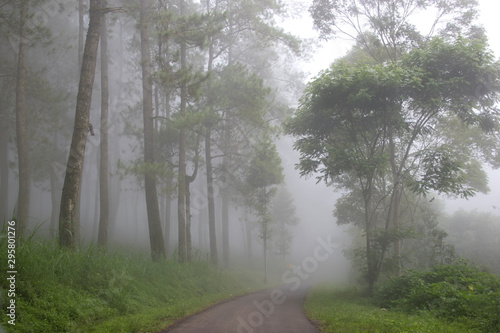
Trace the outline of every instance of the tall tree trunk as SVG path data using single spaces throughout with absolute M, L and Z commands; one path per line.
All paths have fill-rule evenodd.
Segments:
M 111 192 L 109 198 L 113 198 L 109 204 L 108 236 L 108 239 L 115 228 L 120 204 L 121 190 L 121 184 L 120 177 L 111 175 L 109 184 Z M 115 109 L 121 109 L 123 104 L 123 52 L 123 19 L 120 17 L 118 22 L 119 26 L 118 35 L 119 33 L 119 44 L 118 49 L 119 53 L 118 58 L 118 64 L 119 68 L 118 73 L 118 86 L 115 107 Z M 120 149 L 119 142 L 115 135 L 112 135 L 110 139 L 108 137 L 109 143 L 112 148 L 108 155 L 110 157 L 111 161 L 110 165 L 116 165 L 116 161 L 120 160 Z M 110 156 L 109 155 L 111 151 L 112 155 Z
M 151 164 L 155 162 L 154 150 L 153 97 L 151 65 L 150 42 L 149 25 L 150 1 L 145 0 L 141 0 L 140 22 L 141 38 L 142 79 L 143 83 L 143 108 L 144 130 L 144 155 L 145 163 Z M 147 172 L 145 175 L 145 190 L 148 220 L 152 260 L 157 260 L 161 257 L 165 257 L 165 249 L 159 211 L 157 190 L 156 175 Z
M 393 135 L 392 127 L 389 128 L 389 142 L 390 160 L 393 186 L 388 219 L 386 229 L 388 232 L 391 221 L 395 232 L 397 236 L 394 245 L 394 258 L 396 259 L 397 263 L 395 275 L 400 276 L 402 272 L 401 255 L 401 242 L 399 237 L 400 219 L 400 207 L 401 187 L 399 183 L 398 169 L 396 163 L 396 150 Z
M 109 191 L 108 186 L 109 182 L 108 177 L 109 170 L 108 161 L 108 120 L 109 98 L 108 75 L 108 49 L 107 26 L 106 18 L 105 15 L 102 19 L 101 36 L 101 97 L 100 142 L 100 168 L 99 173 L 100 177 L 99 181 L 100 199 L 100 214 L 98 238 L 98 246 L 105 248 L 107 247 L 109 220 Z M 103 7 L 107 7 L 107 0 L 102 0 Z
M 202 136 L 198 133 L 196 141 L 196 149 L 193 174 L 190 176 L 186 176 L 186 210 L 186 257 L 189 262 L 192 258 L 192 246 L 191 225 L 192 218 L 191 211 L 191 203 L 190 188 L 190 184 L 194 182 L 197 176 L 199 164 L 199 145 Z
M 168 253 L 170 246 L 171 231 L 172 211 L 172 200 L 170 190 L 172 186 L 173 180 L 173 176 L 167 176 L 166 185 L 167 190 L 165 197 L 166 197 L 165 204 L 165 216 L 164 235 L 165 245 L 167 253 Z M 166 119 L 170 119 L 170 95 L 169 91 L 166 91 L 165 98 L 165 115 Z M 167 156 L 167 162 L 171 162 L 171 158 Z
M 216 266 L 218 262 L 216 235 L 215 206 L 215 202 L 213 180 L 213 173 L 211 143 L 212 124 L 209 119 L 206 125 L 205 140 L 205 159 L 206 167 L 207 189 L 208 211 L 209 242 L 210 244 L 210 258 L 213 265 Z M 207 70 L 209 74 L 212 70 L 214 58 L 214 43 L 211 35 L 209 38 L 209 53 Z M 210 1 L 207 1 L 207 12 L 210 13 Z
M 53 143 L 54 149 L 53 148 L 52 158 L 53 162 L 50 169 L 49 175 L 51 198 L 51 202 L 52 206 L 51 213 L 51 222 L 50 224 L 51 234 L 55 239 L 57 236 L 58 224 L 58 220 L 60 204 L 61 192 L 60 194 L 61 181 L 58 176 L 57 171 L 55 167 L 56 163 L 59 164 L 59 160 L 58 155 L 59 155 L 58 138 L 58 130 L 56 129 L 54 133 Z
M 185 157 L 186 159 L 185 144 L 185 136 L 184 129 L 181 129 L 179 136 L 179 159 L 178 182 L 178 226 L 178 253 L 180 262 L 184 262 L 186 259 L 186 218 L 185 214 L 186 184 L 185 178 L 186 176 L 186 164 Z
M 218 259 L 217 251 L 216 234 L 216 230 L 214 193 L 213 176 L 213 172 L 211 150 L 211 127 L 209 123 L 206 127 L 205 142 L 205 156 L 207 183 L 208 216 L 209 231 L 210 251 L 210 255 L 211 261 L 213 265 L 217 265 Z
M 80 79 L 81 72 L 84 52 L 84 38 L 85 28 L 84 24 L 85 2 L 84 0 L 79 0 L 78 8 L 79 18 L 79 23 L 78 46 L 78 78 Z M 81 194 L 82 184 L 84 176 L 80 176 L 80 182 L 79 187 L 80 189 L 77 194 L 75 208 L 75 217 L 74 222 L 75 236 L 75 243 L 79 242 L 80 236 L 80 231 L 81 209 Z
M 229 266 L 229 210 L 230 194 L 230 190 L 227 186 L 221 191 L 222 199 L 221 215 L 222 223 L 222 247 L 223 267 L 226 268 Z
M 223 169 L 223 177 L 225 177 L 225 185 L 220 191 L 221 198 L 222 202 L 221 210 L 222 236 L 222 246 L 223 266 L 227 268 L 229 261 L 229 212 L 230 192 L 231 190 L 228 182 L 229 176 L 229 171 L 230 158 L 227 152 L 224 156 L 222 161 Z M 231 140 L 230 132 L 227 126 L 224 129 L 224 141 L 226 146 L 230 144 Z
M 180 262 L 184 262 L 186 259 L 186 215 L 185 217 L 186 209 L 186 205 L 185 201 L 186 197 L 186 155 L 185 132 L 185 128 L 181 127 L 179 131 L 179 148 L 178 193 L 178 253 Z M 181 83 L 180 104 L 180 111 L 181 117 L 185 116 L 187 103 L 187 83 L 184 79 Z M 187 69 L 186 48 L 186 42 L 182 39 L 180 47 L 181 70 L 183 71 Z M 180 0 L 179 7 L 180 5 L 180 12 L 181 18 L 185 13 L 185 5 L 184 0 Z
M 87 133 L 89 129 L 89 123 L 90 111 L 97 56 L 101 27 L 102 12 L 100 0 L 90 0 L 90 14 L 89 27 L 85 44 L 78 92 L 74 128 L 63 188 L 62 192 L 59 222 L 59 245 L 75 249 L 76 241 L 75 208 L 77 205 L 77 200 L 81 187 L 81 182 Z
M 16 236 L 21 237 L 27 224 L 29 214 L 30 200 L 30 169 L 28 151 L 28 146 L 26 128 L 25 99 L 25 91 L 27 72 L 26 63 L 27 41 L 27 26 L 29 6 L 29 2 L 25 0 L 21 4 L 20 13 L 19 32 L 20 40 L 19 47 L 17 80 L 16 93 L 16 130 L 18 157 L 19 177 L 18 207 L 16 212 L 17 218 L 17 231 Z
M 192 258 L 192 246 L 191 225 L 191 217 L 190 207 L 191 203 L 190 190 L 190 180 L 186 178 L 186 202 L 185 200 L 186 208 L 186 216 L 185 214 L 186 220 L 186 260 L 191 262 Z
M 165 199 L 165 213 L 164 234 L 164 239 L 167 256 L 169 253 L 170 246 L 171 228 L 171 211 L 172 201 L 169 193 L 167 193 Z

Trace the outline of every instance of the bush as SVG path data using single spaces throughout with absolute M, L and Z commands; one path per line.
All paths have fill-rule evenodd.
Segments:
M 473 319 L 479 328 L 487 332 L 500 331 L 500 277 L 486 273 L 464 261 L 458 261 L 456 264 L 437 266 L 426 272 L 408 271 L 402 276 L 391 279 L 379 287 L 376 294 L 376 299 L 380 306 L 388 308 L 396 308 L 409 313 L 419 311 L 431 311 L 434 315 L 454 320 L 460 318 L 466 318 Z

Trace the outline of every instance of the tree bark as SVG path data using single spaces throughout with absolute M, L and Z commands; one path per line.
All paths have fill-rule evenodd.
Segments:
M 30 169 L 28 151 L 28 141 L 26 131 L 25 91 L 27 72 L 26 63 L 27 41 L 26 33 L 28 18 L 29 4 L 26 0 L 21 3 L 20 13 L 19 32 L 20 39 L 19 46 L 17 79 L 16 94 L 16 132 L 18 156 L 19 180 L 18 204 L 16 213 L 17 217 L 17 228 L 16 237 L 22 237 L 29 215 L 30 199 Z
M 222 226 L 222 253 L 223 267 L 226 268 L 229 266 L 229 211 L 230 193 L 230 189 L 227 187 L 221 191 L 222 198 L 221 196 L 222 202 L 221 210 Z
M 108 49 L 107 26 L 106 17 L 103 15 L 101 30 L 101 96 L 100 143 L 100 164 L 99 173 L 100 177 L 99 182 L 100 213 L 98 239 L 98 246 L 104 248 L 108 247 L 107 246 L 109 219 L 109 184 L 108 175 L 109 171 L 108 154 L 108 115 L 109 103 L 108 70 Z M 107 0 L 102 0 L 103 6 L 105 8 L 107 4 Z
M 55 164 L 52 164 L 50 169 L 49 178 L 50 182 L 51 202 L 52 206 L 51 213 L 51 224 L 50 222 L 51 235 L 56 239 L 57 235 L 58 225 L 58 220 L 60 204 L 61 194 L 61 181 L 56 173 Z M 53 142 L 54 148 L 52 156 L 54 163 L 59 163 L 58 152 L 58 130 L 56 129 L 54 133 L 54 137 Z
M 213 172 L 211 150 L 211 126 L 207 124 L 206 128 L 205 139 L 205 156 L 207 184 L 208 215 L 209 229 L 210 251 L 210 258 L 213 265 L 217 265 L 218 260 L 216 238 L 215 208 L 214 197 L 213 176 Z
M 186 205 L 185 201 L 186 197 L 186 157 L 185 134 L 185 130 L 182 126 L 179 130 L 179 148 L 178 193 L 178 253 L 180 262 L 184 262 L 186 258 Z M 184 79 L 181 83 L 180 104 L 180 113 L 181 117 L 185 116 L 187 103 L 187 83 Z M 183 71 L 187 69 L 186 50 L 187 52 L 186 42 L 182 40 L 180 47 L 180 52 L 181 70 Z M 185 13 L 184 6 L 185 8 L 184 0 L 180 0 L 179 5 L 181 18 Z
M 212 125 L 209 120 L 206 125 L 205 140 L 205 158 L 206 168 L 207 190 L 208 212 L 209 241 L 210 245 L 210 260 L 215 267 L 218 263 L 216 235 L 215 206 L 215 204 L 213 181 L 213 171 L 211 149 L 211 141 Z M 207 70 L 209 74 L 212 70 L 214 57 L 214 46 L 213 38 L 210 36 L 208 63 Z M 207 0 L 207 11 L 210 12 L 210 2 Z
M 59 221 L 59 245 L 74 249 L 76 244 L 76 236 L 75 209 L 77 205 L 77 200 L 80 191 L 86 141 L 89 124 L 90 111 L 97 56 L 101 27 L 101 23 L 102 13 L 100 0 L 90 0 L 90 14 L 89 27 L 85 44 L 78 92 L 74 128 L 62 194 Z
M 191 216 L 190 207 L 191 203 L 190 188 L 190 180 L 186 178 L 186 203 L 185 201 L 186 207 L 186 216 L 185 214 L 186 220 L 186 260 L 191 262 L 192 258 L 192 247 L 191 226 Z
M 146 164 L 151 164 L 155 163 L 154 148 L 153 97 L 151 66 L 149 23 L 150 1 L 145 0 L 141 0 L 140 22 L 141 40 L 142 76 L 143 86 L 143 108 L 144 130 L 144 159 Z M 162 257 L 165 257 L 165 249 L 159 211 L 156 176 L 148 172 L 145 175 L 145 190 L 148 220 L 151 251 L 153 260 L 158 260 Z

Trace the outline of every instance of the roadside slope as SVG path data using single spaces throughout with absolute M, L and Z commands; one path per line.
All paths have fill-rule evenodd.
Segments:
M 131 254 L 127 255 L 118 253 L 104 254 L 95 248 L 91 247 L 73 252 L 59 247 L 52 242 L 30 240 L 16 249 L 16 265 L 17 269 L 16 290 L 16 317 L 15 328 L 7 323 L 9 319 L 4 304 L 0 322 L 7 332 L 144 332 L 157 332 L 179 319 L 201 310 L 223 299 L 262 288 L 261 274 L 244 271 L 224 271 L 214 268 L 208 263 L 203 261 L 181 264 L 173 260 L 158 262 L 152 262 L 147 254 Z M 9 287 L 7 277 L 7 243 L 5 238 L 0 238 L 0 295 L 5 296 Z

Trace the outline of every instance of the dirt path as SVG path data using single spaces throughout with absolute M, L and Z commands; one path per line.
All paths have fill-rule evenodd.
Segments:
M 260 333 L 264 332 L 275 333 L 320 333 L 317 329 L 312 325 L 303 312 L 302 307 L 307 290 L 301 289 L 292 292 L 289 288 L 281 288 L 277 287 L 257 292 L 245 296 L 239 297 L 212 307 L 205 311 L 192 316 L 161 332 L 178 333 Z

